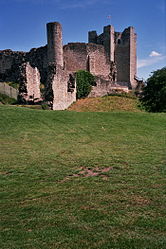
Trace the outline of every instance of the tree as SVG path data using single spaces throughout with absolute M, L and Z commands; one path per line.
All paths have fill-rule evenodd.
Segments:
M 90 72 L 82 70 L 79 70 L 76 74 L 77 91 L 77 99 L 78 99 L 82 98 L 87 97 L 91 90 L 93 84 L 94 85 L 95 85 L 95 81 L 94 77 Z
M 161 69 L 153 72 L 152 76 L 147 80 L 147 85 L 144 87 L 141 99 L 141 101 L 146 110 L 152 112 L 166 112 L 166 67 L 165 67 Z

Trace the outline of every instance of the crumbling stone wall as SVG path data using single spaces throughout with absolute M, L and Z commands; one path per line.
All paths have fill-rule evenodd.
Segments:
M 31 49 L 29 52 L 20 52 L 9 50 L 4 50 L 0 51 L 0 81 L 18 81 L 19 73 L 19 66 L 25 62 L 29 62 L 32 67 L 37 67 L 40 72 L 41 78 L 41 82 L 45 84 L 47 77 L 47 46 L 44 47 L 36 48 Z
M 69 71 L 70 72 L 75 72 L 81 69 L 84 70 L 88 70 L 88 62 L 87 51 L 87 47 L 86 43 L 70 43 L 67 45 L 65 45 L 63 50 L 64 54 L 64 66 L 65 70 Z
M 116 50 L 115 56 L 115 60 L 117 67 L 118 74 L 117 79 L 118 82 L 129 82 L 129 88 L 133 88 L 135 89 L 137 83 L 135 79 L 136 73 L 136 35 L 133 27 L 130 27 L 126 29 L 121 33 L 116 33 L 116 41 L 115 52 Z
M 36 68 L 31 67 L 30 63 L 29 62 L 21 65 L 19 69 L 20 69 L 20 79 L 19 96 L 19 100 L 26 103 L 29 102 L 38 102 L 41 100 L 40 89 L 40 74 L 37 68 L 35 67 Z
M 132 88 L 135 89 L 137 87 L 138 81 L 136 80 L 137 72 L 137 59 L 136 48 L 136 44 L 137 36 L 135 32 L 134 27 L 130 27 L 130 80 Z
M 137 83 L 136 77 L 136 35 L 133 27 L 129 27 L 122 32 L 115 32 L 114 27 L 110 25 L 104 27 L 102 34 L 98 35 L 96 31 L 89 32 L 89 43 L 70 43 L 64 46 L 62 42 L 62 28 L 60 23 L 56 22 L 47 23 L 47 45 L 43 47 L 31 49 L 29 52 L 16 52 L 9 50 L 0 51 L 0 81 L 13 81 L 20 82 L 19 97 L 22 101 L 38 101 L 41 99 L 40 94 L 40 82 L 44 83 L 46 87 L 46 91 L 45 96 L 46 100 L 53 104 L 51 108 L 61 110 L 67 108 L 72 102 L 76 100 L 76 90 L 74 73 L 79 70 L 86 70 L 97 76 L 96 81 L 96 86 L 93 87 L 92 92 L 89 96 L 102 96 L 107 94 L 115 88 L 119 89 L 128 87 L 134 89 Z
M 96 75 L 95 80 L 96 86 L 92 86 L 92 89 L 88 97 L 99 97 L 106 96 L 112 93 L 117 92 L 127 92 L 129 91 L 128 86 L 129 85 L 124 85 L 124 84 L 122 85 L 115 83 L 112 82 L 112 80 L 107 80 L 97 76 Z
M 127 33 L 126 35 L 126 31 L 122 33 L 118 33 L 116 37 L 116 43 L 115 48 L 116 46 L 115 60 L 117 67 L 118 74 L 117 77 L 117 81 L 120 82 L 128 82 L 130 83 L 130 47 L 129 42 L 130 44 L 130 39 L 128 35 Z
M 64 110 L 70 106 L 75 100 L 76 102 L 76 86 L 75 75 L 71 74 L 64 70 L 61 66 L 56 64 L 57 63 L 50 63 L 48 69 L 48 79 L 47 84 L 48 88 L 47 89 L 45 98 L 48 100 L 51 105 L 53 110 Z
M 110 61 L 114 61 L 115 46 L 114 43 L 115 42 L 114 39 L 115 34 L 114 27 L 112 25 L 108 25 L 103 28 L 103 33 L 98 36 L 96 31 L 90 31 L 88 34 L 88 39 L 89 43 L 94 43 L 103 45 L 105 49 L 106 54 Z
M 92 86 L 92 88 L 91 92 L 88 97 L 99 97 L 108 95 L 111 91 L 111 88 L 112 82 L 108 80 L 103 79 L 99 77 L 95 77 L 95 80 L 96 86 Z
M 9 49 L 7 50 L 1 50 L 0 53 L 0 74 L 2 74 L 6 72 L 7 70 L 11 69 L 11 68 L 13 64 L 17 64 L 22 63 L 23 59 L 24 61 L 25 55 L 27 53 L 23 52 L 15 52 Z
M 70 72 L 75 72 L 79 70 L 86 70 L 90 72 L 95 75 L 102 75 L 106 77 L 110 74 L 110 64 L 103 46 L 95 44 L 77 43 L 70 43 L 64 46 L 64 69 Z
M 69 74 L 65 71 L 60 68 L 57 68 L 57 71 L 54 77 L 53 84 L 53 91 L 54 95 L 53 106 L 53 110 L 63 110 L 68 108 L 72 103 L 76 101 L 76 82 L 73 90 L 75 91 L 71 92 L 68 87 L 72 82 L 70 82 L 71 80 L 71 75 Z M 72 77 L 74 77 L 73 75 Z
M 3 82 L 0 82 L 0 93 L 3 94 L 4 94 L 12 98 L 17 100 L 18 94 L 18 90 L 14 88 Z
M 26 59 L 25 57 L 26 62 L 29 62 L 32 67 L 37 67 L 40 73 L 41 81 L 44 85 L 46 85 L 47 75 L 47 65 L 48 67 L 47 58 L 47 46 L 43 46 L 45 47 L 35 48 L 31 49 L 27 54 L 26 52 Z
M 104 46 L 106 53 L 109 58 L 109 60 L 114 62 L 115 64 L 116 62 L 117 72 L 117 82 L 124 83 L 128 83 L 128 87 L 134 89 L 136 88 L 137 82 L 135 79 L 137 66 L 136 65 L 136 35 L 133 27 L 130 27 L 126 29 L 121 33 L 122 32 L 115 32 L 113 26 L 109 25 L 104 27 L 103 32 L 103 33 L 99 35 L 98 36 L 96 31 L 93 31 L 89 32 L 89 42 L 97 44 L 100 44 Z
M 18 81 L 18 77 L 19 65 L 23 63 L 25 61 L 25 57 L 26 53 L 24 52 L 20 52 L 9 50 L 1 50 L 0 53 L 0 80 L 1 82 L 8 81 Z

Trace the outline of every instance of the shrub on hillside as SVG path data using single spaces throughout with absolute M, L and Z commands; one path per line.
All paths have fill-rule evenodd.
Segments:
M 15 82 L 7 82 L 5 83 L 12 87 L 16 89 L 19 89 L 19 83 Z
M 147 80 L 147 85 L 144 87 L 141 99 L 141 102 L 147 111 L 154 112 L 166 112 L 166 67 L 165 67 L 161 69 L 153 72 L 152 76 Z
M 87 97 L 90 92 L 93 85 L 95 85 L 95 79 L 93 75 L 87 71 L 81 70 L 79 70 L 76 74 L 77 90 L 77 99 L 78 99 L 82 98 Z
M 1 94 L 0 92 L 0 102 L 3 104 L 12 104 L 10 105 L 15 104 L 17 103 L 17 100 L 14 99 L 9 97 L 10 96 L 8 96 L 4 94 Z
M 41 105 L 41 108 L 44 110 L 50 110 L 50 106 L 49 108 L 48 104 L 44 103 Z

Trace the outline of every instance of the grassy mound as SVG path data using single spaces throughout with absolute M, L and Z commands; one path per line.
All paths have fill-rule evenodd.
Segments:
M 104 249 L 108 248 L 119 249 L 161 249 L 166 248 L 166 211 L 165 206 L 166 198 L 165 185 L 166 141 L 165 137 L 166 125 L 166 114 L 150 114 L 141 112 L 83 113 L 64 111 L 47 111 L 5 106 L 0 106 L 0 148 L 1 228 L 0 249 L 18 249 L 22 248 L 31 249 L 57 249 L 72 249 L 79 248 Z
M 73 110 L 79 112 L 99 112 L 126 111 L 139 112 L 141 111 L 137 104 L 139 104 L 137 99 L 133 97 L 121 96 L 107 96 L 105 97 L 91 98 L 81 99 L 76 102 L 69 107 L 69 110 Z

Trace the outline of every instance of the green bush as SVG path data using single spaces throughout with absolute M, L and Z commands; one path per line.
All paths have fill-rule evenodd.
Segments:
M 95 79 L 93 75 L 87 71 L 81 70 L 79 70 L 76 74 L 77 91 L 77 99 L 78 99 L 82 98 L 87 97 L 90 92 L 93 85 L 95 85 Z
M 50 110 L 50 106 L 49 108 L 48 104 L 42 104 L 41 107 L 43 110 Z
M 0 102 L 3 104 L 16 104 L 17 102 L 18 101 L 14 99 L 7 96 L 8 95 L 2 94 L 0 92 Z
M 154 112 L 166 112 L 166 67 L 165 67 L 161 69 L 153 72 L 152 76 L 147 80 L 147 84 L 146 87 L 144 87 L 141 99 L 142 106 L 143 105 L 147 111 Z
M 12 87 L 16 89 L 19 89 L 19 83 L 15 82 L 4 82 L 7 84 Z

